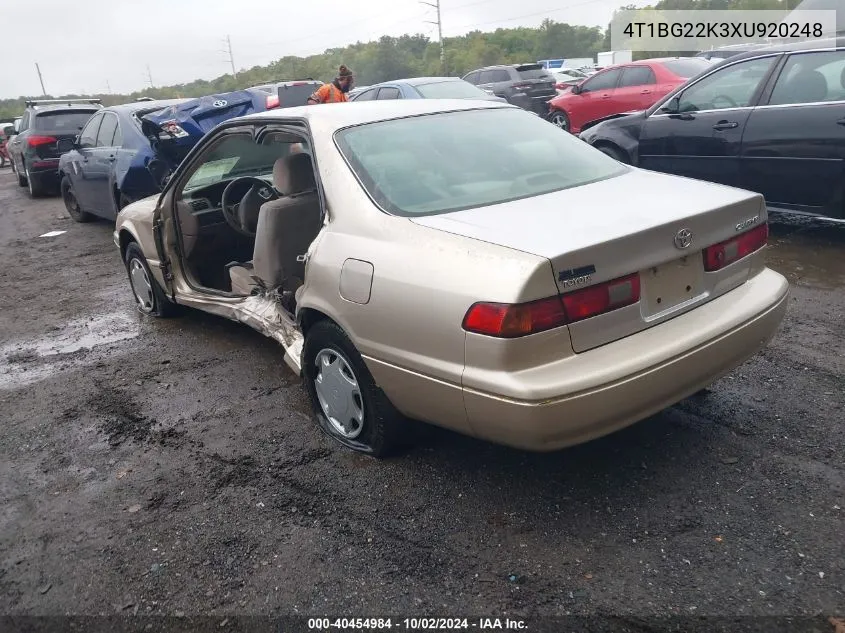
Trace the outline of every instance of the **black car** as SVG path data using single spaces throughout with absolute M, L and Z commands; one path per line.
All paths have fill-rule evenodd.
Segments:
M 580 138 L 623 162 L 648 169 L 721 183 L 763 193 L 770 209 L 845 220 L 845 37 L 762 48 L 717 63 L 672 92 L 649 109 L 603 121 L 581 132 Z
M 556 81 L 541 64 L 534 63 L 524 64 L 504 65 L 492 66 L 472 71 L 466 75 L 462 79 L 496 96 L 504 98 L 510 103 L 532 112 L 545 116 L 548 112 L 548 101 L 557 96 Z
M 30 100 L 26 102 L 26 109 L 22 117 L 18 132 L 8 143 L 8 147 L 13 169 L 17 175 L 20 186 L 24 187 L 28 186 L 30 195 L 36 197 L 51 192 L 58 192 L 59 187 L 58 168 L 61 142 L 74 139 L 91 116 L 102 108 L 99 101 L 95 99 L 69 100 Z

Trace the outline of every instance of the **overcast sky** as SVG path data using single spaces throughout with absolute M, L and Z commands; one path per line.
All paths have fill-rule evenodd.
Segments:
M 224 39 L 230 34 L 237 69 L 266 64 L 285 55 L 306 55 L 360 41 L 369 41 L 384 34 L 425 33 L 436 39 L 436 26 L 424 22 L 436 20 L 436 11 L 414 0 L 300 0 L 79 0 L 3 0 L 3 51 L 0 98 L 41 94 L 35 64 L 40 64 L 46 90 L 52 94 L 111 92 L 128 93 L 148 85 L 147 64 L 155 86 L 212 78 L 230 72 Z M 537 26 L 546 17 L 559 21 L 605 28 L 616 7 L 626 4 L 626 0 L 440 0 L 445 37 L 473 30 L 493 30 L 498 27 Z

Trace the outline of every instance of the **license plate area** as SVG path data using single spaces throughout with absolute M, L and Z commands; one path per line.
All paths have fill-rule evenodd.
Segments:
M 657 317 L 691 302 L 696 300 L 703 293 L 703 269 L 700 252 L 663 264 L 640 271 L 641 283 L 641 304 L 643 315 L 647 320 L 652 317 Z

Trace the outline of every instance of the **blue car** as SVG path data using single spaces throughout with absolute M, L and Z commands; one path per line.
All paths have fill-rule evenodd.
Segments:
M 370 86 L 361 90 L 352 96 L 349 100 L 355 102 L 373 100 L 400 99 L 417 99 L 421 98 L 436 99 L 478 99 L 502 102 L 506 100 L 495 96 L 459 78 L 453 77 L 420 77 L 414 78 L 384 82 Z
M 69 215 L 78 222 L 86 222 L 97 216 L 112 220 L 126 204 L 160 192 L 172 172 L 190 150 L 205 134 L 219 123 L 230 118 L 267 110 L 267 95 L 260 90 L 247 90 L 190 99 L 148 100 L 104 108 L 90 118 L 76 139 L 67 143 L 59 162 L 59 173 L 62 197 Z

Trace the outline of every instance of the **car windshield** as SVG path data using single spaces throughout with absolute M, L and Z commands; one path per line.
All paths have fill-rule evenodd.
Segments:
M 336 136 L 339 147 L 370 196 L 385 212 L 405 216 L 429 215 L 491 205 L 566 189 L 617 176 L 625 172 L 628 168 L 570 134 L 531 114 L 515 108 L 502 108 L 443 113 L 367 124 L 341 130 Z
M 430 98 L 434 99 L 439 98 L 469 98 L 485 98 L 489 95 L 475 86 L 463 80 L 456 80 L 417 85 L 416 88 L 425 98 Z
M 701 58 L 693 57 L 680 59 L 670 60 L 661 63 L 661 64 L 674 74 L 683 78 L 689 78 L 696 75 L 706 68 L 712 67 L 710 62 Z
M 34 120 L 33 129 L 39 130 L 79 132 L 88 120 L 98 110 L 76 110 L 74 111 L 63 111 L 45 112 L 37 114 Z

